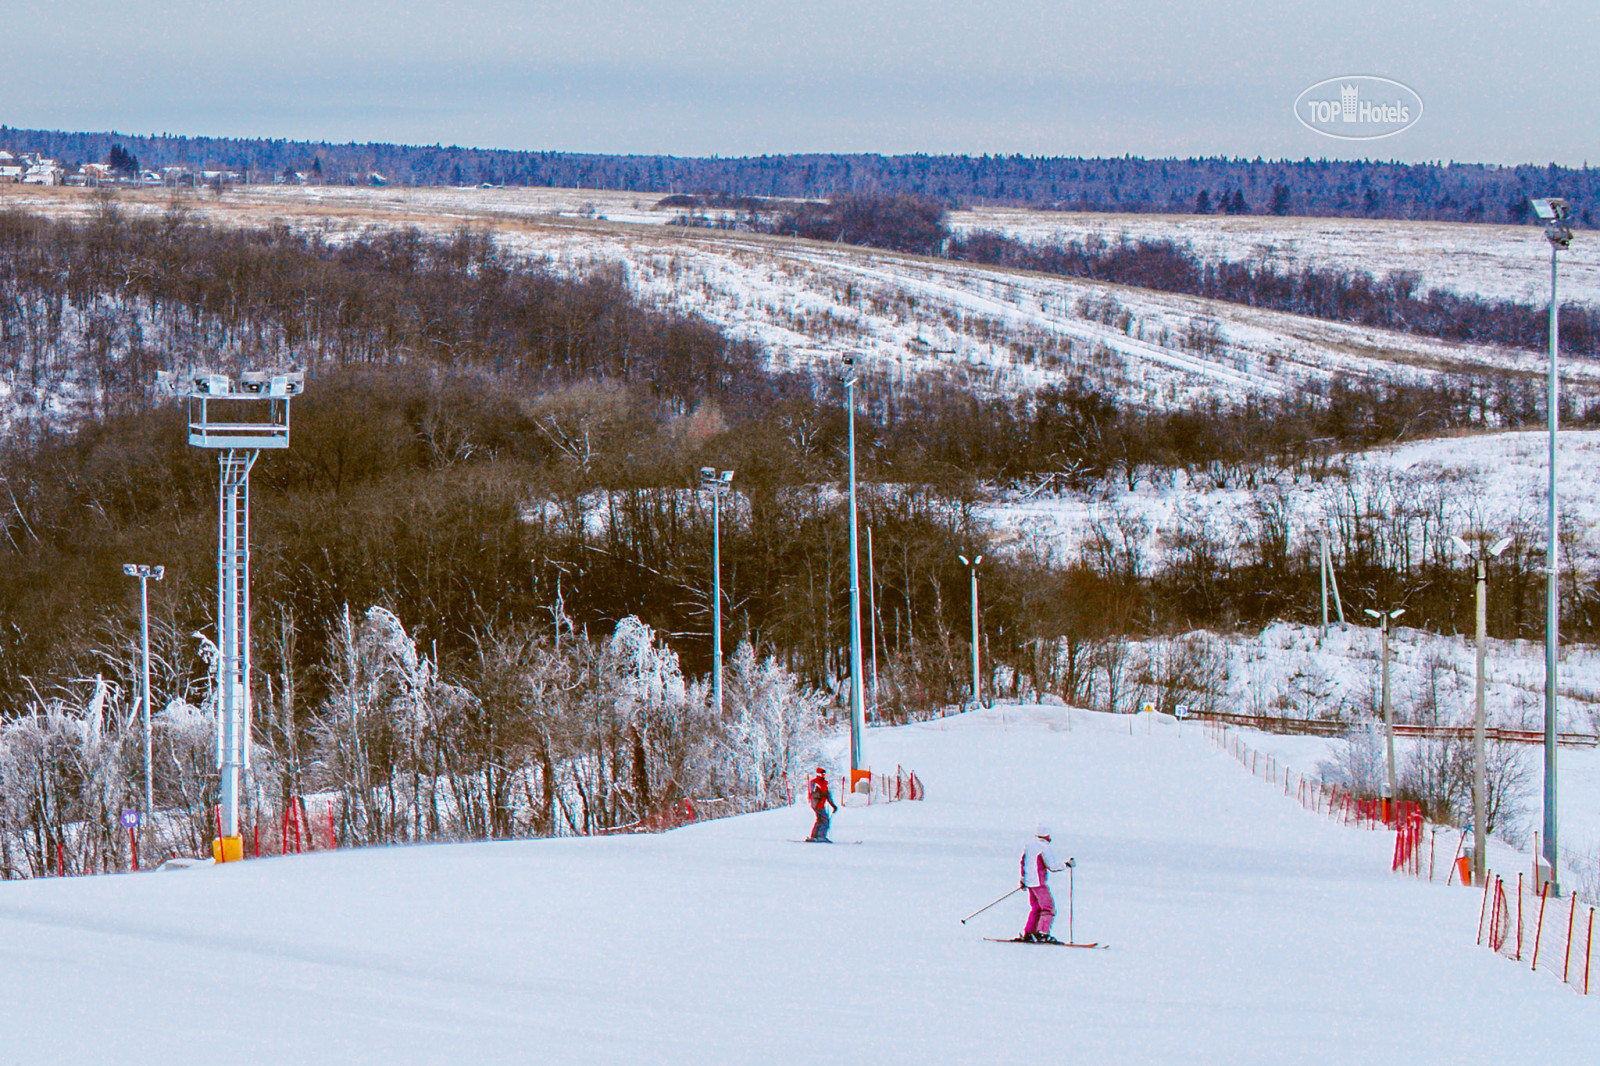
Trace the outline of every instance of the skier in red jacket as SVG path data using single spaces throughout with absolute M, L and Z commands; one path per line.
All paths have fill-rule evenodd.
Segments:
M 1030 913 L 1023 935 L 1017 939 L 1028 942 L 1061 943 L 1049 933 L 1055 916 L 1053 897 L 1047 883 L 1049 872 L 1057 872 L 1076 865 L 1071 857 L 1059 864 L 1051 850 L 1051 829 L 1045 822 L 1041 821 L 1036 824 L 1035 838 L 1026 845 L 1021 861 L 1021 886 L 1029 891 Z
M 816 815 L 816 821 L 807 842 L 831 842 L 828 837 L 831 819 L 829 812 L 830 807 L 836 812 L 838 807 L 831 798 L 826 769 L 819 766 L 809 783 L 808 796 L 810 804 Z

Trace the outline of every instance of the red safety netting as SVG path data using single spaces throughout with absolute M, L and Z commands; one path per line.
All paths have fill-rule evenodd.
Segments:
M 916 773 L 897 766 L 895 774 L 880 773 L 869 770 L 856 772 L 854 794 L 866 796 L 868 804 L 903 801 L 922 801 L 925 797 L 925 787 Z M 830 788 L 837 789 L 833 794 L 841 798 L 851 793 L 849 782 L 850 777 L 847 773 L 836 780 L 830 780 Z
M 1304 775 L 1282 764 L 1272 755 L 1258 751 L 1243 741 L 1234 729 L 1220 723 L 1206 722 L 1206 733 L 1213 743 L 1232 756 L 1253 775 L 1281 787 L 1285 795 L 1299 802 L 1303 807 L 1343 824 L 1374 830 L 1399 824 L 1413 805 L 1389 803 L 1380 798 L 1362 797 L 1341 788 Z
M 1594 974 L 1594 939 L 1595 907 L 1572 895 L 1551 895 L 1547 881 L 1535 892 L 1527 878 L 1519 873 L 1514 883 L 1492 873 L 1486 880 L 1477 941 L 1503 957 L 1528 964 L 1531 970 L 1549 973 L 1582 994 L 1589 994 L 1592 980 L 1600 980 L 1600 974 Z

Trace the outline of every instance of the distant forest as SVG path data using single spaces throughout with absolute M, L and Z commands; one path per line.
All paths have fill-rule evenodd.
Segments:
M 831 154 L 712 158 L 496 150 L 435 145 L 365 144 L 25 130 L 0 126 L 0 148 L 39 152 L 67 162 L 106 161 L 114 148 L 133 154 L 145 166 L 236 170 L 256 182 L 298 171 L 330 184 L 367 184 L 376 173 L 389 184 L 423 186 L 476 184 L 564 187 L 819 199 L 849 193 L 921 195 L 948 205 L 1005 204 L 1064 210 L 1359 217 L 1501 223 L 1528 223 L 1530 197 L 1560 195 L 1573 202 L 1579 226 L 1595 228 L 1600 207 L 1600 169 L 1526 165 L 1511 167 L 1464 163 L 1411 164 L 1358 160 L 1177 159 Z

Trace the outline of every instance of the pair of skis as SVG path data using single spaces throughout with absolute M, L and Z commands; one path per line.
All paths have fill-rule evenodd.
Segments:
M 1020 936 L 1012 938 L 997 938 L 985 937 L 985 941 L 1080 948 L 1108 949 L 1110 944 L 1102 945 L 1097 942 L 1081 943 L 1072 938 L 1071 931 L 1074 924 L 1075 898 L 1075 866 L 1070 859 L 1067 867 L 1069 875 L 1069 941 L 1049 940 L 1039 941 Z M 972 914 L 960 920 L 962 924 L 992 908 L 1023 889 L 1019 887 L 1010 891 Z

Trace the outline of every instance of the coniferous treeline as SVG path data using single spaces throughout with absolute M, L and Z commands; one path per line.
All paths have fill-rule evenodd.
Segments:
M 1295 215 L 1514 223 L 1531 221 L 1530 197 L 1563 195 L 1574 203 L 1579 226 L 1592 227 L 1600 221 L 1600 169 L 1526 165 L 1507 167 L 1468 163 L 1420 164 L 1358 160 L 1176 159 L 838 154 L 807 154 L 712 158 L 497 150 L 435 145 L 366 144 L 29 130 L 0 127 L 0 148 L 36 151 L 71 162 L 104 161 L 114 146 L 137 156 L 142 165 L 235 170 L 263 182 L 296 170 L 331 183 L 366 184 L 375 173 L 390 183 L 425 186 L 493 184 L 822 199 L 841 194 L 919 195 L 951 204 L 1015 204 L 1067 210 Z

